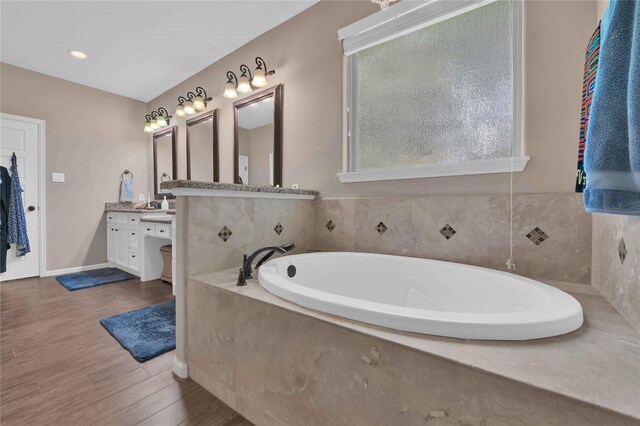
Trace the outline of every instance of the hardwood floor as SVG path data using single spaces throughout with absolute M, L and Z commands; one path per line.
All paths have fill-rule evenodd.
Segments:
M 0 282 L 0 422 L 3 426 L 20 425 L 199 425 L 248 426 L 249 422 L 193 381 L 180 379 L 171 372 L 173 351 L 143 363 L 137 362 L 99 323 L 100 318 L 172 299 L 171 287 L 160 281 L 141 283 L 138 279 L 69 292 L 52 277 Z

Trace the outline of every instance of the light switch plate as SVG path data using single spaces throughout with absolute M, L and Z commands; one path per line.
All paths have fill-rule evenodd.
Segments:
M 52 182 L 60 183 L 64 183 L 65 181 L 65 174 L 63 173 L 52 172 Z
M 142 202 L 146 201 L 145 194 L 139 194 L 139 201 Z

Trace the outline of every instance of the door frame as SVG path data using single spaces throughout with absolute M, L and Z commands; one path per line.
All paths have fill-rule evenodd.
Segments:
M 46 183 L 45 178 L 45 121 L 43 120 L 26 117 L 4 113 L 0 113 L 0 118 L 24 122 L 37 125 L 38 131 L 37 141 L 38 167 L 38 182 L 39 188 L 38 193 L 39 237 L 38 235 L 39 255 L 38 263 L 39 265 L 39 277 L 46 276 L 46 192 L 45 187 Z

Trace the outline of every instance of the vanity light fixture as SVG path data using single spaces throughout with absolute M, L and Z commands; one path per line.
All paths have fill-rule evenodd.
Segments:
M 271 75 L 275 74 L 275 70 L 268 70 L 265 61 L 260 57 L 256 57 L 255 61 L 257 65 L 256 70 L 255 68 L 253 78 L 250 83 L 255 87 L 259 88 L 266 87 L 268 84 L 266 77 L 267 75 Z
M 195 92 L 189 92 L 184 96 L 179 96 L 178 99 L 179 104 L 176 108 L 175 114 L 178 116 L 192 115 L 197 111 L 201 111 L 205 109 L 208 102 L 212 100 L 212 98 L 207 96 L 206 91 L 201 87 L 196 87 Z
M 250 69 L 247 65 L 243 64 L 240 67 L 241 74 L 239 79 L 232 71 L 227 71 L 227 76 L 228 80 L 225 85 L 223 96 L 227 98 L 234 99 L 238 97 L 238 93 L 245 94 L 251 93 L 253 91 L 253 87 L 260 88 L 268 86 L 267 76 L 275 74 L 275 70 L 268 70 L 265 61 L 260 57 L 256 57 L 255 61 L 257 66 L 252 77 Z
M 242 73 L 238 81 L 237 92 L 244 94 L 251 93 L 253 90 L 251 86 L 251 78 L 252 80 L 251 72 L 248 66 L 243 64 L 240 66 L 240 70 Z
M 192 101 L 186 101 L 184 104 L 184 112 L 188 115 L 194 114 L 195 112 L 195 110 L 194 105 Z
M 144 127 L 144 131 L 148 133 L 152 132 L 160 128 L 166 127 L 170 124 L 170 120 L 172 116 L 168 114 L 167 110 L 163 107 L 159 107 L 157 111 L 154 111 L 149 114 L 145 116 L 146 120 Z
M 234 99 L 238 97 L 236 90 L 238 80 L 236 75 L 232 71 L 228 71 L 227 74 L 228 81 L 225 85 L 223 96 L 226 98 Z

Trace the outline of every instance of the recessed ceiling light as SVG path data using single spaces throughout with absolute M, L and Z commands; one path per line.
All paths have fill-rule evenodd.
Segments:
M 80 51 L 74 50 L 68 50 L 68 53 L 75 58 L 80 59 L 86 59 L 87 57 L 88 56 L 84 53 Z

